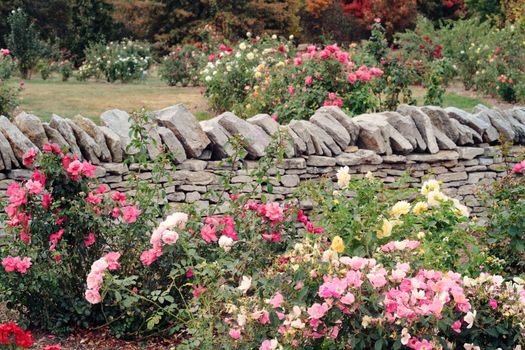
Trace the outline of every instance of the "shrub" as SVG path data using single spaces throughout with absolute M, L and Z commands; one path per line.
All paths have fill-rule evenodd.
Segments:
M 21 8 L 13 10 L 7 19 L 10 27 L 10 31 L 6 38 L 7 44 L 12 53 L 17 60 L 17 64 L 20 72 L 23 79 L 29 78 L 31 69 L 33 69 L 37 63 L 38 60 L 43 54 L 46 49 L 46 45 L 40 38 L 39 34 L 36 29 L 34 23 L 32 23 L 27 15 Z
M 40 73 L 41 77 L 43 80 L 47 80 L 51 75 L 54 69 L 54 68 L 51 62 L 47 60 L 39 60 L 37 65 L 36 67 L 37 69 Z
M 0 49 L 0 80 L 8 80 L 11 78 L 15 65 L 15 64 L 11 56 L 10 50 L 6 49 Z
M 0 79 L 0 115 L 5 115 L 3 116 L 11 117 L 14 110 L 18 107 L 19 103 L 19 95 L 23 87 L 23 83 L 17 86 L 11 86 L 5 81 Z
M 136 264 L 130 257 L 141 244 L 141 232 L 148 227 L 148 218 L 140 215 L 141 210 L 129 201 L 124 194 L 116 192 L 110 194 L 108 188 L 103 185 L 96 187 L 94 181 L 95 167 L 86 161 L 82 162 L 74 155 L 64 153 L 57 145 L 45 145 L 43 154 L 31 149 L 24 156 L 24 166 L 34 166 L 31 179 L 20 182 L 12 182 L 7 189 L 8 203 L 5 209 L 7 216 L 6 234 L 3 238 L 8 243 L 0 247 L 2 259 L 2 297 L 9 307 L 18 310 L 27 321 L 36 326 L 56 331 L 64 331 L 74 325 L 87 326 L 89 322 L 102 322 L 105 315 L 99 310 L 91 309 L 84 299 L 84 277 L 93 261 L 105 252 L 116 250 L 123 252 L 119 261 L 124 271 L 132 271 Z M 105 308 L 106 316 L 111 315 L 111 305 Z
M 56 64 L 58 72 L 61 74 L 62 81 L 68 81 L 71 76 L 72 76 L 73 72 L 73 64 L 71 61 L 67 60 L 62 60 Z
M 146 44 L 125 40 L 120 42 L 111 42 L 107 44 L 101 43 L 91 45 L 85 52 L 86 59 L 80 69 L 80 73 L 81 79 L 86 79 L 91 76 L 96 76 L 99 74 L 105 77 L 108 82 L 114 82 L 119 80 L 122 82 L 127 82 L 140 79 L 144 79 L 151 64 L 151 56 L 149 48 Z
M 212 54 L 210 57 L 210 49 L 206 43 L 197 43 L 195 44 L 189 44 L 178 46 L 171 51 L 168 55 L 164 57 L 161 65 L 159 71 L 162 80 L 164 80 L 171 86 L 182 85 L 180 86 L 197 85 L 200 83 L 200 78 L 199 74 L 201 69 L 205 66 L 206 62 L 214 57 Z

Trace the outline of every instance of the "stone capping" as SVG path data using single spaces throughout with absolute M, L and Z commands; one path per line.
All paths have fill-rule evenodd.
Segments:
M 402 105 L 394 112 L 373 113 L 350 117 L 337 107 L 321 107 L 309 120 L 293 121 L 287 125 L 281 125 L 267 114 L 259 114 L 244 121 L 229 111 L 209 120 L 199 122 L 184 105 L 178 104 L 152 113 L 154 121 L 148 131 L 149 135 L 174 155 L 173 183 L 164 183 L 169 202 L 177 203 L 196 203 L 204 207 L 217 199 L 204 199 L 207 190 L 219 188 L 218 173 L 219 161 L 232 153 L 227 140 L 236 133 L 245 139 L 248 159 L 245 163 L 255 167 L 256 160 L 264 155 L 264 150 L 275 132 L 281 131 L 290 136 L 286 141 L 285 160 L 273 168 L 271 176 L 280 174 L 280 180 L 275 179 L 273 194 L 269 198 L 279 200 L 289 197 L 301 181 L 331 176 L 342 166 L 349 166 L 351 173 L 361 176 L 370 171 L 392 187 L 402 174 L 409 172 L 413 187 L 418 186 L 424 177 L 431 175 L 442 181 L 446 193 L 464 200 L 475 211 L 479 204 L 473 195 L 478 185 L 484 186 L 505 174 L 505 165 L 497 145 L 510 140 L 515 145 L 525 144 L 525 107 L 515 107 L 506 110 L 494 109 L 479 105 L 470 113 L 451 107 L 445 109 L 433 106 L 418 107 Z M 132 191 L 128 184 L 129 170 L 121 161 L 137 151 L 128 147 L 131 121 L 127 112 L 115 109 L 102 113 L 102 127 L 81 116 L 67 119 L 54 115 L 50 123 L 43 123 L 33 115 L 22 112 L 11 121 L 5 117 L 0 116 L 0 191 L 4 192 L 11 179 L 27 178 L 31 172 L 23 168 L 22 156 L 29 148 L 41 148 L 46 142 L 55 142 L 62 146 L 69 145 L 72 152 L 98 166 L 96 176 L 113 190 Z M 245 170 L 239 170 L 232 181 L 239 184 L 252 182 Z M 523 147 L 513 146 L 511 161 L 517 161 L 524 151 Z M 160 151 L 151 146 L 148 151 L 150 159 L 156 157 Z M 145 172 L 140 175 L 145 180 L 151 179 L 151 173 Z

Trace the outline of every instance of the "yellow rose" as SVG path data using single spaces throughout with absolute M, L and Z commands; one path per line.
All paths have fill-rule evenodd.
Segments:
M 421 231 L 417 233 L 417 237 L 419 240 L 423 240 L 421 239 L 425 238 L 426 235 L 425 234 L 423 231 Z
M 344 252 L 345 247 L 342 238 L 338 236 L 336 236 L 332 239 L 331 248 L 332 250 L 338 253 L 340 253 Z
M 427 210 L 428 210 L 428 204 L 424 202 L 419 202 L 415 204 L 412 211 L 413 211 L 414 214 L 418 215 Z
M 427 198 L 428 204 L 433 207 L 436 206 L 440 206 L 442 202 L 446 201 L 450 198 L 444 194 L 437 189 L 428 193 Z
M 338 180 L 338 184 L 340 188 L 344 188 L 347 187 L 351 179 L 351 175 L 349 173 L 349 168 L 350 167 L 347 166 L 343 167 L 338 170 L 336 175 Z
M 410 204 L 406 201 L 399 201 L 391 208 L 389 212 L 392 216 L 396 217 L 400 217 L 402 215 L 409 213 L 411 208 Z
M 385 219 L 384 218 L 383 223 L 381 230 L 378 230 L 377 233 L 377 237 L 380 239 L 387 237 L 389 237 L 391 234 L 393 226 L 391 222 L 389 220 Z
M 421 190 L 421 194 L 425 196 L 426 196 L 431 192 L 436 190 L 439 191 L 440 189 L 440 187 L 439 182 L 433 179 L 427 181 L 425 181 L 422 186 Z

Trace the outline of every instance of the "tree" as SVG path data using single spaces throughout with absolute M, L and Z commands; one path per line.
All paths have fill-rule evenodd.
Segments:
M 35 67 L 37 61 L 42 55 L 47 45 L 40 39 L 40 36 L 33 23 L 22 9 L 17 9 L 12 11 L 11 15 L 7 19 L 10 28 L 10 32 L 6 38 L 7 44 L 13 55 L 17 60 L 17 64 L 22 77 L 25 79 L 29 78 L 31 69 Z
M 462 13 L 464 9 L 464 0 L 445 0 L 447 1 L 439 0 L 417 0 L 417 6 L 418 12 L 433 21 L 437 21 L 441 19 L 455 19 L 459 17 Z

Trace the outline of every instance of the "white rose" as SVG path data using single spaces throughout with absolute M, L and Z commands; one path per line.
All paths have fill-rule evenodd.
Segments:
M 227 236 L 223 235 L 222 235 L 219 240 L 218 243 L 221 248 L 226 252 L 229 252 L 234 243 L 233 239 Z

